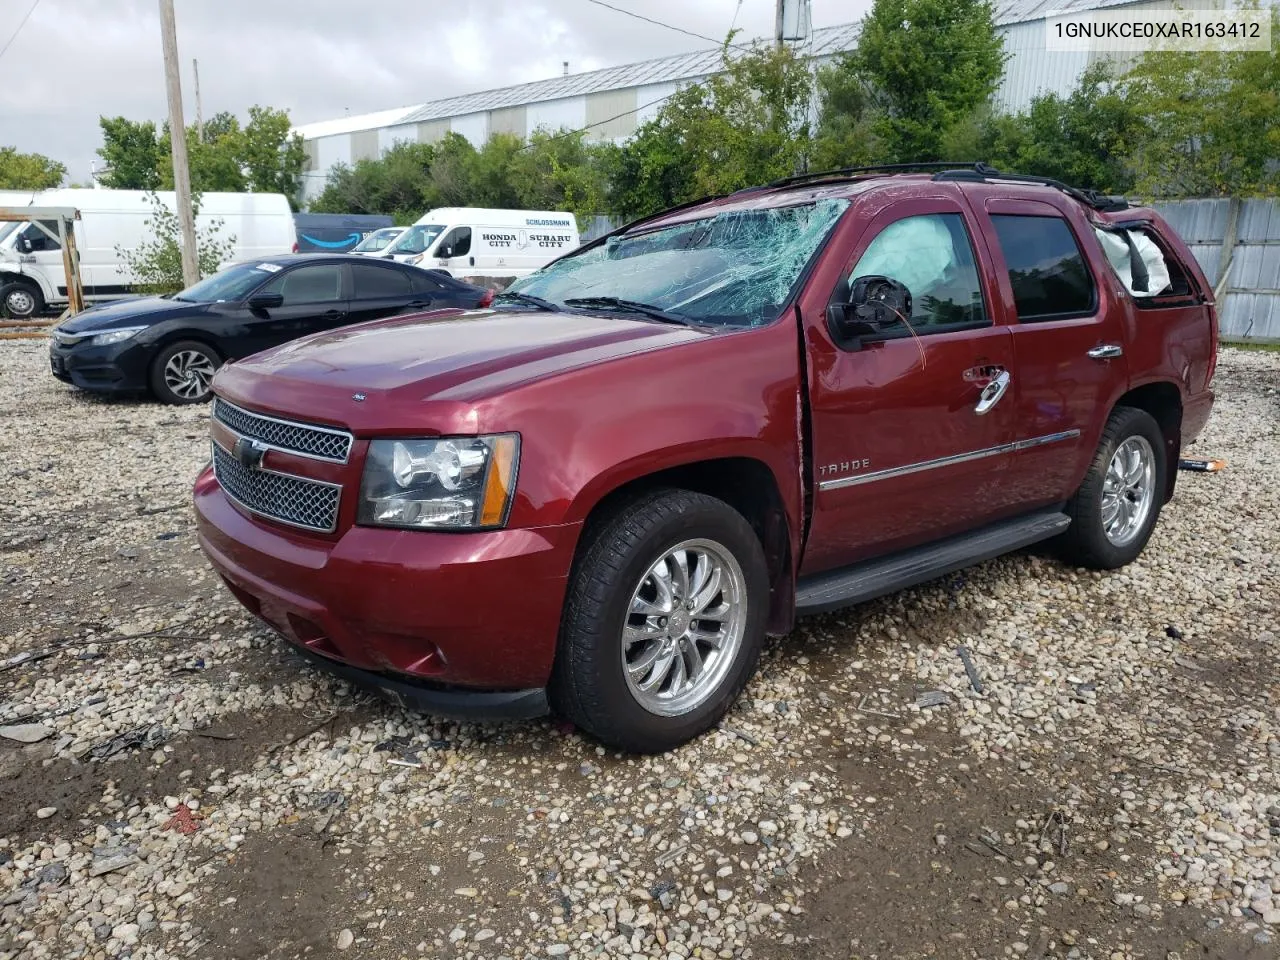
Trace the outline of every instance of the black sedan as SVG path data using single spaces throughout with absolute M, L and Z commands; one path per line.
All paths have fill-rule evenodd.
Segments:
M 150 392 L 167 403 L 184 404 L 203 402 L 210 397 L 210 381 L 219 365 L 312 333 L 389 316 L 446 308 L 472 308 L 488 306 L 493 292 L 461 282 L 444 273 L 394 262 L 344 255 L 293 255 L 267 258 L 232 266 L 174 295 L 123 300 L 92 307 L 52 330 L 50 350 L 52 373 L 61 380 L 87 390 L 110 392 Z

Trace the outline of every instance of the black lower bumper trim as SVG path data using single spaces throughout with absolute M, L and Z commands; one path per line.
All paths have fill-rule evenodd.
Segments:
M 548 715 L 550 708 L 545 689 L 537 688 L 513 691 L 476 691 L 457 689 L 446 690 L 419 685 L 412 682 L 357 668 L 328 658 L 293 644 L 293 649 L 317 667 L 379 694 L 399 706 L 454 720 L 528 720 Z

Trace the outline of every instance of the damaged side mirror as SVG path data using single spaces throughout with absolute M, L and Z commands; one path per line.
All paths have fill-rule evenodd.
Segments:
M 880 275 L 868 275 L 856 279 L 852 284 L 848 302 L 833 303 L 827 309 L 828 326 L 834 340 L 844 349 L 859 350 L 866 344 L 890 339 L 893 335 L 892 330 L 897 324 L 905 324 L 911 313 L 912 299 L 909 289 L 899 281 Z

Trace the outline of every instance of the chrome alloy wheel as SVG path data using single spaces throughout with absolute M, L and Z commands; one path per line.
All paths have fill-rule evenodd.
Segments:
M 1151 512 L 1155 499 L 1156 472 L 1154 451 L 1146 437 L 1134 435 L 1122 442 L 1114 453 L 1104 478 L 1101 502 L 1101 518 L 1106 537 L 1115 547 L 1126 547 L 1140 534 Z
M 632 594 L 622 638 L 622 657 L 628 687 L 639 704 L 648 712 L 662 716 L 680 716 L 698 708 L 716 693 L 735 662 L 743 640 L 747 619 L 746 580 L 739 562 L 721 545 L 708 539 L 692 539 L 680 543 L 663 554 L 646 572 Z
M 211 379 L 216 371 L 215 365 L 206 354 L 193 350 L 183 350 L 174 354 L 165 365 L 164 377 L 167 387 L 176 395 L 186 400 L 195 400 L 203 397 L 209 392 Z

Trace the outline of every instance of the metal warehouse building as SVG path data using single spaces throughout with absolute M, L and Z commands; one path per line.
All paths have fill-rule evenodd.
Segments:
M 719 70 L 722 52 L 717 48 L 432 101 L 413 106 L 298 126 L 307 150 L 305 196 L 313 197 L 323 189 L 326 174 L 335 164 L 375 158 L 397 141 L 436 142 L 452 130 L 480 146 L 494 133 L 510 133 L 525 137 L 539 129 L 585 129 L 592 139 L 624 139 L 657 113 L 663 102 L 683 84 L 700 81 Z M 997 21 L 1010 57 L 997 99 L 998 108 L 1013 112 L 1026 106 L 1037 93 L 1068 93 L 1098 54 L 1046 51 L 1046 20 L 1047 16 L 1119 8 L 1137 10 L 1173 8 L 1173 0 L 996 0 Z M 814 30 L 801 47 L 821 63 L 855 47 L 860 26 L 854 23 Z M 1212 0 L 1184 0 L 1178 6 L 1194 9 L 1220 6 Z

